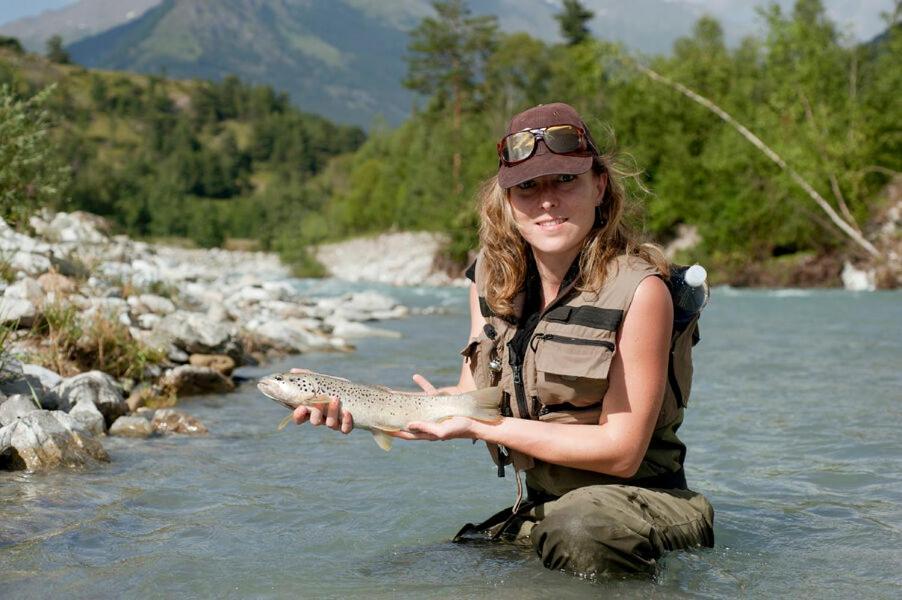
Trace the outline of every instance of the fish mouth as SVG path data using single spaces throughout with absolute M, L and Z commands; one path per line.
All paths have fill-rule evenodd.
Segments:
M 271 378 L 267 377 L 268 378 L 261 379 L 257 384 L 258 390 L 268 397 L 272 399 L 276 399 L 274 395 L 275 391 L 273 384 L 274 382 Z

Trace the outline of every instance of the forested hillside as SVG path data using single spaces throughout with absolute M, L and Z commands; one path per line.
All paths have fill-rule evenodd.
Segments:
M 511 114 L 536 103 L 560 100 L 574 104 L 587 118 L 596 138 L 606 147 L 619 147 L 639 176 L 632 187 L 648 217 L 641 223 L 651 238 L 666 243 L 684 226 L 695 227 L 702 242 L 678 258 L 705 261 L 721 282 L 795 284 L 781 275 L 807 262 L 827 261 L 821 270 L 837 278 L 836 264 L 871 252 L 840 229 L 811 195 L 816 193 L 850 230 L 872 239 L 875 219 L 885 207 L 881 191 L 902 169 L 902 112 L 897 95 L 902 86 L 902 31 L 898 14 L 889 17 L 886 32 L 870 44 L 849 44 L 826 15 L 820 0 L 798 0 L 791 14 L 772 7 L 765 12 L 767 35 L 728 49 L 718 22 L 708 18 L 698 21 L 691 36 L 678 40 L 671 56 L 645 57 L 638 62 L 704 96 L 752 131 L 786 163 L 782 169 L 722 119 L 674 89 L 648 78 L 620 46 L 591 37 L 577 1 L 559 19 L 566 42 L 554 45 L 523 34 L 502 34 L 493 17 L 473 16 L 462 1 L 436 2 L 437 16 L 426 19 L 411 34 L 405 86 L 430 99 L 398 129 L 375 128 L 365 141 L 362 130 L 338 126 L 292 108 L 285 96 L 229 78 L 220 83 L 189 82 L 89 70 L 54 63 L 8 48 L 0 53 L 0 83 L 11 82 L 14 98 L 25 99 L 54 81 L 57 85 L 44 103 L 55 123 L 56 156 L 71 171 L 71 182 L 58 194 L 69 206 L 112 216 L 125 231 L 138 235 L 188 237 L 208 246 L 229 237 L 256 238 L 309 268 L 304 252 L 308 244 L 390 229 L 447 231 L 454 241 L 449 255 L 461 261 L 477 242 L 473 191 L 498 166 L 494 148 Z
M 865 253 L 835 226 L 810 196 L 779 167 L 715 114 L 674 90 L 652 80 L 635 68 L 620 47 L 585 35 L 577 22 L 567 44 L 548 44 L 523 34 L 505 35 L 492 29 L 493 20 L 446 11 L 444 17 L 425 22 L 413 35 L 410 83 L 432 97 L 428 106 L 395 131 L 374 132 L 325 195 L 329 198 L 320 215 L 332 234 L 348 234 L 369 230 L 421 228 L 451 230 L 458 257 L 476 244 L 472 197 L 479 181 L 493 173 L 498 163 L 493 149 L 511 113 L 539 102 L 568 101 L 590 118 L 590 127 L 607 147 L 617 146 L 632 158 L 651 194 L 641 194 L 647 214 L 646 229 L 652 238 L 667 242 L 682 224 L 695 226 L 703 241 L 685 259 L 703 260 L 717 269 L 722 280 L 744 281 L 743 270 L 794 264 L 806 258 Z M 902 171 L 902 108 L 897 99 L 902 85 L 902 33 L 896 13 L 886 34 L 869 45 L 847 45 L 817 0 L 799 0 L 789 15 L 772 6 L 765 14 L 768 35 L 761 39 L 747 38 L 736 50 L 726 47 L 719 23 L 707 17 L 698 21 L 692 35 L 677 41 L 671 57 L 652 57 L 642 62 L 713 101 L 749 128 L 813 186 L 844 220 L 869 235 L 870 220 L 880 209 L 880 191 L 893 175 Z
M 305 185 L 333 156 L 357 149 L 366 136 L 359 128 L 334 124 L 318 116 L 302 113 L 286 97 L 265 86 L 250 87 L 231 77 L 222 82 L 178 81 L 112 72 L 90 71 L 21 52 L 10 42 L 0 45 L 0 84 L 11 97 L 27 98 L 53 85 L 42 104 L 28 109 L 50 124 L 53 153 L 41 161 L 55 160 L 69 168 L 57 192 L 41 200 L 54 208 L 81 209 L 109 217 L 125 231 L 135 236 L 184 237 L 204 246 L 220 245 L 226 237 L 257 238 L 264 248 L 278 247 L 280 236 L 290 238 L 307 205 Z

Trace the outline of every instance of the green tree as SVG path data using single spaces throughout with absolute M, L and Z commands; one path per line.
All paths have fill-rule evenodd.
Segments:
M 588 9 L 578 0 L 563 0 L 562 11 L 555 15 L 555 19 L 559 22 L 562 35 L 568 45 L 576 45 L 581 43 L 588 39 L 591 35 L 587 24 L 594 16 L 594 12 Z
M 46 55 L 49 60 L 55 63 L 62 64 L 71 64 L 71 58 L 68 52 L 64 49 L 62 37 L 58 35 L 54 35 L 47 40 L 46 48 L 47 52 Z
M 51 85 L 28 100 L 18 99 L 7 85 L 0 86 L 0 178 L 0 218 L 16 223 L 23 222 L 37 207 L 59 205 L 62 199 L 62 192 L 68 184 L 69 170 L 63 166 L 50 137 L 50 131 L 54 124 L 46 107 L 53 90 Z
M 460 178 L 461 168 L 460 135 L 462 116 L 465 106 L 472 98 L 482 74 L 484 64 L 493 51 L 497 42 L 497 19 L 493 16 L 472 16 L 466 2 L 459 0 L 436 1 L 432 3 L 438 17 L 427 17 L 411 33 L 411 41 L 408 47 L 408 73 L 403 85 L 432 98 L 440 109 L 449 105 L 452 117 L 453 141 L 452 177 L 455 193 L 461 193 L 463 188 Z

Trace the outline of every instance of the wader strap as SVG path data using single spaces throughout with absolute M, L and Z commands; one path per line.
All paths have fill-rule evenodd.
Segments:
M 507 530 L 515 520 L 530 512 L 538 503 L 528 500 L 521 504 L 517 510 L 512 507 L 505 508 L 479 524 L 468 523 L 461 528 L 451 541 L 454 543 L 466 542 L 465 536 L 472 534 L 485 534 L 491 529 L 496 528 L 496 531 L 487 536 L 488 540 L 493 541 L 497 541 Z

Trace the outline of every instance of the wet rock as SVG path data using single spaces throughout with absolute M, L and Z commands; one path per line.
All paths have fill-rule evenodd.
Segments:
M 189 358 L 189 364 L 193 366 L 202 367 L 208 367 L 226 376 L 230 376 L 236 365 L 235 361 L 231 357 L 224 355 L 196 354 L 192 354 Z
M 95 461 L 109 461 L 109 457 L 98 440 L 69 415 L 60 411 L 35 411 L 0 429 L 0 469 L 9 470 L 20 470 L 25 469 L 33 471 L 44 470 L 61 466 L 78 467 L 91 464 Z
M 143 416 L 120 416 L 112 425 L 109 430 L 110 436 L 134 437 L 145 438 L 149 437 L 155 433 L 150 421 Z
M 159 433 L 167 433 L 197 435 L 203 435 L 208 433 L 208 429 L 196 418 L 182 411 L 171 409 L 160 409 L 155 412 L 151 423 L 155 431 Z
M 26 415 L 41 410 L 41 408 L 37 406 L 32 398 L 21 394 L 18 394 L 7 397 L 0 405 L 0 426 L 5 426 Z
M 121 388 L 117 382 L 109 375 L 100 371 L 94 370 L 71 377 L 63 380 L 54 390 L 60 398 L 60 406 L 65 410 L 83 400 L 91 401 L 103 416 L 108 427 L 120 416 L 126 414 L 128 407 L 124 400 Z
M 94 435 L 101 435 L 105 433 L 106 429 L 106 425 L 104 417 L 94 404 L 89 400 L 82 399 L 75 404 L 69 411 L 69 415 L 77 421 L 88 431 Z
M 315 349 L 328 349 L 330 345 L 328 338 L 315 331 L 307 329 L 308 319 L 286 319 L 277 321 L 270 321 L 256 325 L 252 330 L 253 335 L 258 338 L 263 345 L 285 352 L 303 353 Z
M 182 365 L 166 372 L 160 382 L 162 386 L 175 391 L 178 396 L 185 396 L 212 393 L 226 393 L 235 390 L 235 384 L 222 374 L 208 367 L 199 367 L 188 365 Z

